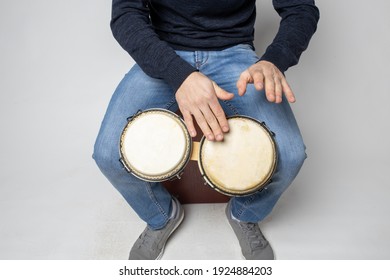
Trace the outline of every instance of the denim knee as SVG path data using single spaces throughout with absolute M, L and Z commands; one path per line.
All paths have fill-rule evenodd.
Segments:
M 110 170 L 111 171 L 117 169 L 123 169 L 123 168 L 120 162 L 119 148 L 117 149 L 114 148 L 107 144 L 105 145 L 100 142 L 98 138 L 94 146 L 94 150 L 92 156 L 98 166 L 102 171 L 106 171 Z
M 290 147 L 287 151 L 280 155 L 279 165 L 280 164 L 281 165 L 281 169 L 285 171 L 293 177 L 295 177 L 296 176 L 303 165 L 304 162 L 307 157 L 306 151 L 306 147 L 303 142 L 303 141 L 298 142 L 300 143 L 294 143 L 294 145 Z

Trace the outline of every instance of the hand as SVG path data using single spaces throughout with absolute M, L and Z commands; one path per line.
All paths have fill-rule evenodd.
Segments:
M 284 93 L 288 101 L 292 103 L 295 102 L 295 97 L 283 74 L 281 72 L 275 65 L 270 62 L 266 61 L 260 61 L 255 64 L 251 66 L 246 70 L 242 72 L 237 82 L 238 94 L 241 96 L 245 94 L 247 85 L 249 83 L 253 83 L 256 89 L 259 90 L 265 89 L 266 98 L 269 102 L 273 102 L 278 103 L 282 102 L 282 94 Z
M 194 72 L 189 75 L 176 92 L 176 99 L 189 132 L 192 137 L 196 136 L 196 131 L 194 125 L 192 115 L 208 140 L 213 141 L 223 141 L 223 133 L 229 131 L 228 123 L 223 110 L 218 101 L 218 98 L 222 100 L 231 100 L 235 95 L 227 92 L 221 88 L 214 82 L 200 72 Z

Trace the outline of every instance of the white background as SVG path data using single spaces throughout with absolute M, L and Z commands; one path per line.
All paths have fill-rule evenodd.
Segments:
M 117 84 L 133 63 L 112 37 L 109 27 L 111 0 L 21 0 L 0 2 L 0 222 L 0 259 L 125 259 L 131 245 L 144 226 L 124 201 L 99 171 L 91 157 L 94 141 L 109 100 Z M 303 54 L 299 65 L 290 69 L 286 74 L 298 100 L 293 107 L 307 146 L 308 159 L 297 179 L 280 200 L 274 211 L 264 224 L 263 229 L 273 246 L 279 259 L 390 259 L 390 183 L 388 178 L 390 171 L 390 109 L 390 90 L 388 75 L 390 60 L 389 1 L 316 0 L 321 12 L 319 27 L 307 51 Z M 186 223 L 177 237 L 178 242 L 170 242 L 164 257 L 195 259 L 222 258 L 227 259 L 238 258 L 238 249 L 231 231 L 223 220 L 223 205 L 188 205 Z M 259 56 L 271 41 L 278 27 L 278 15 L 274 12 L 270 0 L 257 1 L 256 46 Z M 216 249 L 224 246 L 224 240 L 232 240 L 234 248 Z M 203 221 L 213 225 L 206 228 L 212 232 L 200 231 Z

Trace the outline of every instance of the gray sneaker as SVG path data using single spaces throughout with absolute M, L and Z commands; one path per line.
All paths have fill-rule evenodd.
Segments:
M 240 244 L 242 253 L 246 260 L 274 260 L 274 255 L 273 250 L 269 243 L 264 236 L 261 231 L 257 223 L 249 223 L 233 219 L 231 213 L 231 203 L 229 202 L 226 208 L 226 213 L 228 220 L 238 239 Z
M 171 202 L 176 204 L 176 212 L 174 217 L 170 219 L 166 226 L 159 230 L 153 230 L 148 227 L 145 229 L 134 244 L 130 252 L 129 260 L 154 260 L 159 259 L 162 257 L 165 245 L 168 239 L 171 235 L 181 223 L 184 217 L 184 211 L 179 202 L 176 198 L 173 198 Z

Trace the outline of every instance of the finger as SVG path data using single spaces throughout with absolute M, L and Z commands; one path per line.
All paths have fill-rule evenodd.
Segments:
M 241 96 L 245 94 L 247 85 L 249 83 L 252 81 L 252 78 L 248 70 L 246 70 L 242 72 L 236 84 L 238 90 L 238 94 Z
M 195 137 L 197 135 L 196 130 L 194 125 L 192 116 L 190 112 L 185 110 L 181 110 L 184 120 L 185 123 L 187 127 L 188 131 L 191 136 L 191 137 Z
M 194 115 L 196 121 L 206 138 L 210 141 L 214 141 L 214 135 L 211 130 L 204 116 L 201 111 L 197 110 L 193 115 Z
M 269 102 L 275 102 L 275 84 L 273 75 L 269 75 L 265 76 L 265 91 L 266 97 Z
M 209 105 L 211 110 L 216 118 L 223 132 L 228 132 L 229 130 L 229 126 L 224 112 L 219 102 L 215 101 L 216 102 L 211 102 Z M 220 98 L 223 94 L 225 97 L 229 97 L 229 99 L 222 99 L 224 100 L 228 100 L 234 98 L 234 94 L 226 92 L 226 91 L 221 88 L 214 82 L 213 84 L 217 97 Z
M 282 83 L 279 79 L 275 78 L 275 103 L 281 103 L 282 101 Z
M 263 89 L 264 87 L 265 78 L 262 72 L 258 71 L 256 71 L 252 74 L 253 80 L 253 81 L 255 88 L 259 91 Z
M 220 87 L 214 82 L 213 81 L 214 90 L 218 98 L 222 100 L 232 100 L 230 99 L 234 98 L 234 94 L 226 91 Z
M 210 104 L 210 108 L 218 123 L 223 132 L 225 132 L 225 133 L 229 131 L 229 127 L 228 122 L 226 118 L 225 114 L 221 106 L 217 101 L 216 103 L 214 103 Z
M 296 101 L 295 96 L 291 88 L 285 79 L 283 79 L 282 82 L 283 91 L 287 99 L 290 103 L 294 103 Z
M 244 95 L 246 91 L 247 83 L 245 80 L 238 80 L 236 84 L 236 86 L 238 90 L 238 94 L 239 96 L 243 96 Z
M 208 108 L 201 108 L 202 113 L 209 127 L 210 128 L 211 128 L 214 138 L 213 140 L 221 141 L 223 140 L 223 136 L 222 129 L 213 112 L 210 107 L 206 107 Z M 217 104 L 219 105 L 218 101 Z

